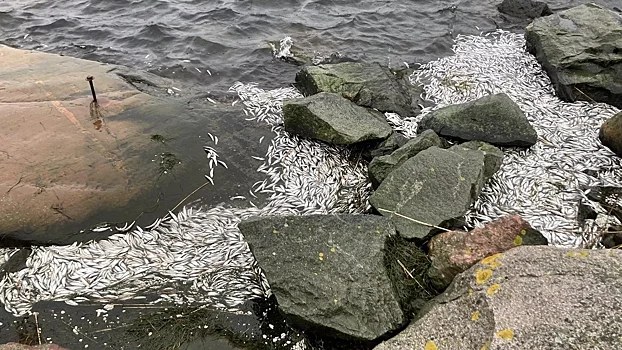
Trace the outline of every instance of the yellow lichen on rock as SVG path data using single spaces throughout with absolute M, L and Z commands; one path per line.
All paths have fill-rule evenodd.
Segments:
M 522 245 L 523 240 L 521 236 L 519 235 L 517 235 L 514 240 L 513 242 L 515 246 L 519 246 Z
M 321 260 L 322 261 L 324 257 L 324 255 L 321 251 L 318 255 L 320 261 Z
M 568 257 L 574 257 L 583 258 L 588 256 L 589 254 L 588 252 L 584 251 L 570 251 L 566 253 L 567 258 Z
M 514 336 L 514 334 L 512 330 L 508 328 L 505 329 L 500 331 L 496 333 L 497 336 L 505 340 L 512 340 Z
M 492 295 L 496 293 L 499 290 L 500 286 L 499 284 L 493 284 L 488 288 L 487 293 L 488 295 Z
M 425 350 L 438 350 L 438 349 L 434 341 L 431 340 L 427 342 L 425 346 Z
M 482 284 L 489 280 L 492 275 L 493 271 L 491 269 L 487 269 L 481 270 L 483 269 L 478 269 L 476 272 L 476 283 L 478 284 Z
M 526 236 L 527 231 L 524 229 L 523 228 L 520 232 L 520 234 L 524 236 L 525 234 Z
M 491 267 L 492 268 L 496 268 L 500 266 L 502 264 L 496 260 L 502 255 L 502 253 L 498 253 L 493 255 L 492 255 L 482 259 L 481 263 L 484 265 L 487 265 Z
M 491 344 L 491 343 L 492 342 L 489 341 L 485 342 L 485 343 L 480 350 L 488 350 Z
M 473 321 L 477 321 L 479 319 L 480 315 L 479 311 L 475 311 L 472 315 L 471 320 Z
M 469 292 L 469 296 L 472 296 L 473 294 L 473 290 L 471 289 L 470 288 L 468 294 Z

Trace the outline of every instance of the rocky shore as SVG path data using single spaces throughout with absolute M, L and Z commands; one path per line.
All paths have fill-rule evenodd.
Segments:
M 501 167 L 505 156 L 501 148 L 532 147 L 541 139 L 519 106 L 505 93 L 490 95 L 473 101 L 437 108 L 420 119 L 416 137 L 407 140 L 385 131 L 390 130 L 375 111 L 396 113 L 408 118 L 419 107 L 401 93 L 399 76 L 384 67 L 347 62 L 303 68 L 297 77 L 297 84 L 308 97 L 283 102 L 285 130 L 296 135 L 341 145 L 368 148 L 369 174 L 374 190 L 369 200 L 376 215 L 259 218 L 241 222 L 239 226 L 267 277 L 282 313 L 290 324 L 338 339 L 358 341 L 361 348 L 380 342 L 376 349 L 449 349 L 622 348 L 622 329 L 617 321 L 620 311 L 622 260 L 618 250 L 563 249 L 549 246 L 546 238 L 518 215 L 508 216 L 471 231 L 460 230 L 465 213 L 478 199 L 483 187 Z M 549 16 L 536 19 L 527 28 L 527 46 L 548 73 L 558 96 L 569 101 L 581 100 L 609 103 L 619 108 L 622 94 L 619 84 L 622 18 L 616 13 L 591 3 L 553 15 L 545 4 L 534 4 L 529 17 Z M 605 145 L 622 157 L 615 143 L 620 141 L 619 114 L 603 124 L 599 136 Z M 401 261 L 395 251 L 411 251 L 409 261 Z M 406 281 L 416 282 L 408 286 L 409 293 L 403 293 Z M 506 0 L 499 10 L 511 11 Z M 393 290 L 386 290 L 388 277 Z M 371 109 L 358 111 L 354 105 Z
M 459 103 L 435 104 L 426 98 L 426 91 L 409 77 L 411 72 L 395 71 L 375 63 L 345 62 L 302 67 L 295 81 L 300 94 L 282 101 L 282 131 L 293 137 L 347 150 L 355 166 L 366 164 L 365 213 L 336 212 L 302 215 L 253 208 L 246 212 L 224 209 L 215 213 L 241 234 L 230 239 L 243 243 L 231 274 L 242 275 L 242 263 L 252 266 L 256 284 L 234 281 L 256 299 L 270 299 L 270 306 L 243 305 L 236 315 L 264 315 L 257 320 L 250 316 L 246 328 L 207 318 L 229 317 L 235 313 L 206 311 L 201 307 L 175 314 L 133 314 L 138 325 L 152 324 L 171 318 L 191 319 L 192 327 L 219 329 L 214 333 L 190 333 L 184 346 L 217 346 L 191 343 L 191 336 L 225 334 L 236 346 L 264 349 L 509 349 L 622 348 L 622 254 L 620 188 L 603 184 L 582 188 L 585 199 L 576 205 L 576 222 L 584 239 L 580 247 L 556 247 L 525 217 L 511 213 L 469 229 L 468 216 L 507 163 L 537 147 L 556 147 L 533 127 L 534 112 L 519 105 L 510 95 L 500 91 Z M 253 163 L 233 154 L 256 147 L 255 139 L 272 133 L 236 117 L 247 111 L 188 88 L 169 87 L 173 82 L 118 67 L 0 46 L 0 55 L 12 66 L 1 86 L 0 120 L 10 127 L 0 134 L 8 146 L 0 180 L 1 246 L 24 248 L 7 252 L 0 269 L 6 277 L 34 264 L 28 256 L 41 245 L 58 245 L 103 238 L 144 226 L 154 241 L 166 242 L 157 228 L 198 230 L 192 220 L 212 220 L 199 209 L 175 211 L 190 199 L 214 196 L 206 205 L 214 205 L 238 193 L 198 192 L 215 179 L 214 168 L 228 166 L 229 174 L 218 186 L 267 182 L 255 172 Z M 527 51 L 534 55 L 550 79 L 556 96 L 566 101 L 622 108 L 622 16 L 592 3 L 553 14 L 543 2 L 505 1 L 498 8 L 505 14 L 533 19 L 525 34 Z M 599 156 L 622 157 L 622 112 L 603 123 L 599 131 Z M 239 131 L 220 140 L 227 147 L 216 155 L 217 125 L 225 120 Z M 98 102 L 91 102 L 86 73 L 96 75 Z M 60 79 L 36 73 L 52 62 L 64 78 Z M 455 92 L 469 90 L 469 81 L 457 79 L 445 82 Z M 413 122 L 417 128 L 403 132 L 395 122 Z M 216 290 L 217 281 L 200 281 Z M 6 344 L 1 349 L 14 349 L 16 344 Z M 220 253 L 205 249 L 199 255 Z M 245 338 L 248 328 L 258 332 Z M 215 229 L 206 224 L 197 231 Z M 339 188 L 349 188 L 343 178 Z M 29 345 L 36 344 L 30 331 Z M 286 156 L 297 157 L 293 148 Z M 81 232 L 68 237 L 62 232 Z

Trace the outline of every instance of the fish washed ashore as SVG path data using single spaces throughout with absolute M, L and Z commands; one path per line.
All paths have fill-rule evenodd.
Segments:
M 26 266 L 13 266 L 0 281 L 0 297 L 7 311 L 16 316 L 30 315 L 36 303 L 62 301 L 71 306 L 101 305 L 89 317 L 106 320 L 115 308 L 122 308 L 124 303 L 138 304 L 145 308 L 195 307 L 178 317 L 183 318 L 200 310 L 209 309 L 229 314 L 248 315 L 248 301 L 272 297 L 270 276 L 266 277 L 238 227 L 239 222 L 255 217 L 319 214 L 361 214 L 369 212 L 372 187 L 367 174 L 367 163 L 356 149 L 298 137 L 285 131 L 282 105 L 304 97 L 294 88 L 263 90 L 253 84 L 237 83 L 230 88 L 244 108 L 238 117 L 271 128 L 272 136 L 258 139 L 266 153 L 254 158 L 262 163 L 258 169 L 263 179 L 249 187 L 248 198 L 256 194 L 267 196 L 264 205 L 246 207 L 186 205 L 177 211 L 173 210 L 147 227 L 129 223 L 117 233 L 103 239 L 70 245 L 42 246 L 23 250 L 8 248 L 3 250 L 2 263 L 13 261 L 21 254 Z M 621 187 L 621 160 L 598 142 L 598 127 L 620 110 L 602 103 L 560 101 L 556 96 L 548 77 L 534 56 L 527 53 L 524 36 L 503 31 L 498 31 L 482 36 L 457 36 L 453 55 L 422 65 L 408 77 L 414 86 L 421 85 L 426 99 L 435 104 L 414 117 L 404 117 L 388 111 L 384 116 L 394 130 L 408 138 L 416 139 L 422 119 L 444 107 L 472 101 L 489 95 L 506 94 L 522 111 L 539 136 L 535 145 L 527 149 L 504 148 L 502 165 L 486 183 L 482 183 L 481 193 L 465 215 L 464 228 L 471 229 L 512 214 L 518 214 L 556 246 L 576 247 L 597 245 L 601 226 L 589 231 L 576 223 L 580 202 L 586 203 L 587 189 L 599 186 Z M 269 348 L 313 348 L 312 332 L 307 335 L 282 325 L 278 315 L 254 342 Z M 81 340 L 76 344 L 106 349 L 94 329 L 85 325 L 69 327 Z M 203 148 L 207 164 L 220 164 L 218 138 L 224 135 L 210 135 Z M 46 334 L 44 340 L 62 344 L 65 340 Z M 311 252 L 317 261 L 324 260 L 324 253 Z M 593 204 L 598 214 L 607 214 L 606 210 Z M 266 309 L 250 312 L 261 315 Z

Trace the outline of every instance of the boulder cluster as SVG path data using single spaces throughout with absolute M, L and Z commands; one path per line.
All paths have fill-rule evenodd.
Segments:
M 284 128 L 290 133 L 336 145 L 358 148 L 369 162 L 368 169 L 373 192 L 369 200 L 374 213 L 358 215 L 326 215 L 252 218 L 238 225 L 268 280 L 284 317 L 291 325 L 339 341 L 353 341 L 360 348 L 395 349 L 465 349 L 608 348 L 622 347 L 622 323 L 616 321 L 621 311 L 622 250 L 572 250 L 549 247 L 546 238 L 518 215 L 507 216 L 471 231 L 462 230 L 464 215 L 477 199 L 485 183 L 502 167 L 505 147 L 529 148 L 538 142 L 538 135 L 521 108 L 506 94 L 489 95 L 471 102 L 439 108 L 420 118 L 417 136 L 410 139 L 392 130 L 383 113 L 396 113 L 405 118 L 419 115 L 424 105 L 421 89 L 388 68 L 374 63 L 345 62 L 304 67 L 296 77 L 297 86 L 306 97 L 283 102 Z M 592 3 L 554 14 L 544 3 L 525 1 L 505 1 L 498 7 L 504 14 L 535 19 L 526 29 L 527 49 L 537 57 L 550 77 L 559 96 L 569 101 L 604 102 L 622 108 L 622 16 Z M 618 114 L 602 126 L 600 137 L 603 143 L 622 157 L 622 114 Z M 608 238 L 611 248 L 622 241 L 615 231 Z

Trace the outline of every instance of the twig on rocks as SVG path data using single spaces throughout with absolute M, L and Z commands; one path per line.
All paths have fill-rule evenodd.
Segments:
M 42 344 L 41 339 L 41 334 L 38 322 L 38 312 L 34 312 L 33 314 L 34 316 L 36 329 L 37 333 L 38 341 L 38 345 L 40 345 Z
M 389 213 L 397 216 L 414 222 L 418 224 L 426 226 L 435 228 L 446 232 L 450 232 L 451 230 L 441 227 L 437 226 L 417 220 L 401 214 L 394 211 L 392 211 L 380 208 L 377 208 L 378 211 Z
M 593 103 L 597 103 L 596 101 L 582 91 L 578 88 L 575 85 L 574 89 L 576 90 L 588 99 Z
M 418 284 L 421 288 L 423 290 L 429 295 L 431 295 L 430 294 L 411 273 L 403 264 L 398 258 L 397 261 L 399 265 L 400 265 L 406 274 Z

